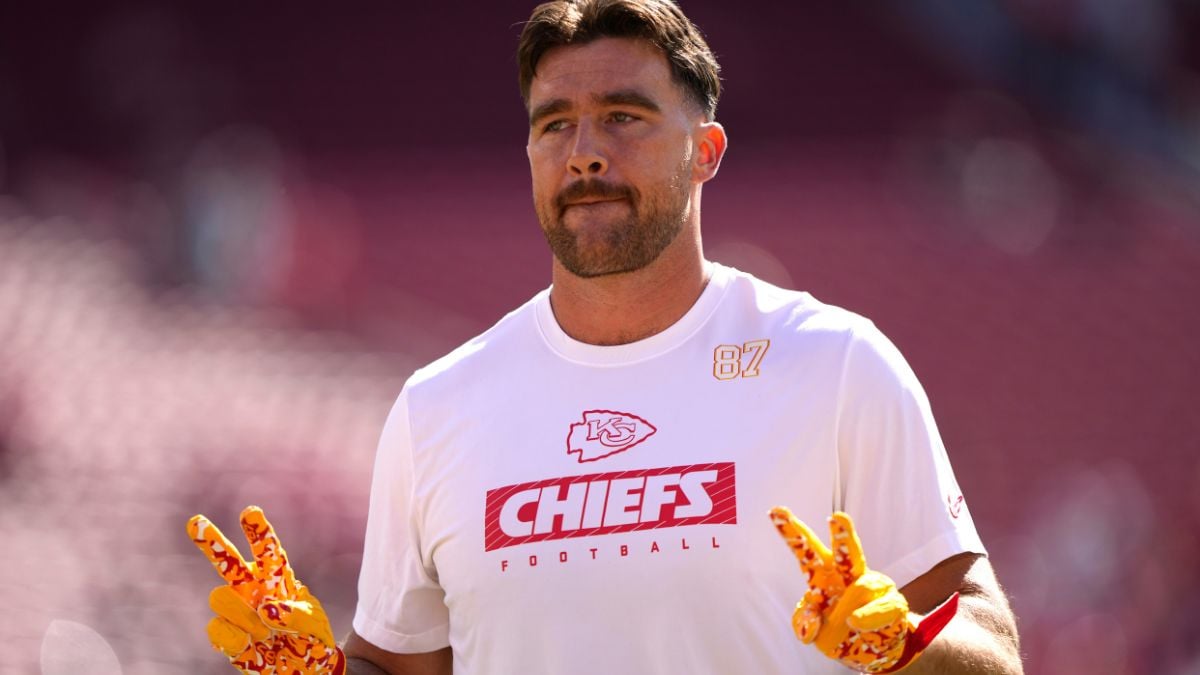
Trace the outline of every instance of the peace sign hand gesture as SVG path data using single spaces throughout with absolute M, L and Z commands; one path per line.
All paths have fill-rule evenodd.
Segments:
M 799 520 L 785 507 L 774 507 L 770 513 L 773 523 L 792 549 L 807 577 L 809 589 L 796 607 L 792 621 L 796 636 L 806 644 L 813 643 L 826 655 L 857 671 L 871 673 L 889 673 L 901 669 L 919 656 L 953 616 L 957 608 L 957 593 L 923 619 L 909 613 L 908 602 L 888 576 L 867 568 L 861 544 L 848 514 L 837 512 L 829 518 L 832 549 L 826 546 L 807 525 Z
M 227 583 L 212 590 L 209 599 L 210 606 L 217 615 L 208 624 L 208 635 L 215 649 L 224 653 L 243 675 L 341 675 L 345 670 L 345 658 L 337 646 L 328 620 L 320 603 L 296 577 L 287 560 L 287 556 L 272 527 L 259 507 L 251 505 L 242 512 L 240 521 L 251 547 L 254 562 L 247 562 L 224 534 L 203 515 L 192 516 L 187 525 L 189 535 Z

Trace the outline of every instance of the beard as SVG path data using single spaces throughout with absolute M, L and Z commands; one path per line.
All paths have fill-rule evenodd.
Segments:
M 666 183 L 647 196 L 629 185 L 614 184 L 595 179 L 576 181 L 557 193 L 551 205 L 539 205 L 537 211 L 544 235 L 555 257 L 566 270 L 580 278 L 591 278 L 640 270 L 653 263 L 678 235 L 686 222 L 689 203 L 684 173 L 691 165 L 686 159 Z M 586 198 L 606 200 L 621 200 L 612 203 L 628 209 L 628 215 L 608 216 L 607 222 L 583 224 L 574 228 L 567 225 L 565 219 L 569 203 Z

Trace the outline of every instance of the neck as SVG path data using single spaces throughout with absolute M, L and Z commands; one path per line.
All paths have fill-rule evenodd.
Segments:
M 701 294 L 710 276 L 710 266 L 703 258 L 698 228 L 685 228 L 654 262 L 640 270 L 592 278 L 581 278 L 570 273 L 555 260 L 552 275 L 551 305 L 556 319 L 563 331 L 573 339 L 593 345 L 615 345 L 626 344 L 652 336 L 668 328 L 685 315 Z

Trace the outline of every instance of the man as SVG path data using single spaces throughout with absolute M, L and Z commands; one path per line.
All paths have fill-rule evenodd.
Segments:
M 670 0 L 560 0 L 539 6 L 523 31 L 519 50 L 521 87 L 531 119 L 528 146 L 536 213 L 554 254 L 551 286 L 477 338 L 413 375 L 389 416 L 377 454 L 356 617 L 340 665 L 327 629 L 300 628 L 286 616 L 324 617 L 295 579 L 260 512 L 246 526 L 255 548 L 257 587 L 229 603 L 256 607 L 268 627 L 292 630 L 300 672 L 403 673 L 826 673 L 850 667 L 869 672 L 1021 672 L 1014 622 L 963 502 L 919 384 L 895 348 L 865 319 L 703 259 L 700 226 L 701 187 L 716 174 L 728 142 L 714 115 L 719 92 L 717 63 L 697 30 Z M 808 577 L 809 591 L 766 521 L 769 508 L 786 502 L 800 516 L 771 512 Z M 227 627 L 210 633 L 231 657 L 265 638 Z M 817 522 L 836 512 L 830 550 L 799 521 Z M 213 557 L 229 547 L 195 522 L 192 536 Z M 298 603 L 260 602 L 277 587 Z M 949 625 L 913 660 L 946 620 Z

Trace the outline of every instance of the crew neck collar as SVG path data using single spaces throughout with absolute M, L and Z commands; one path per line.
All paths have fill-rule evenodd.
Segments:
M 669 351 L 682 343 L 704 325 L 722 299 L 732 277 L 732 269 L 716 263 L 709 263 L 711 275 L 700 295 L 684 316 L 663 331 L 638 341 L 621 345 L 604 346 L 585 343 L 572 338 L 564 332 L 555 318 L 550 301 L 550 288 L 541 292 L 535 302 L 535 314 L 539 333 L 550 348 L 564 359 L 584 365 L 599 366 L 622 366 L 653 358 Z

